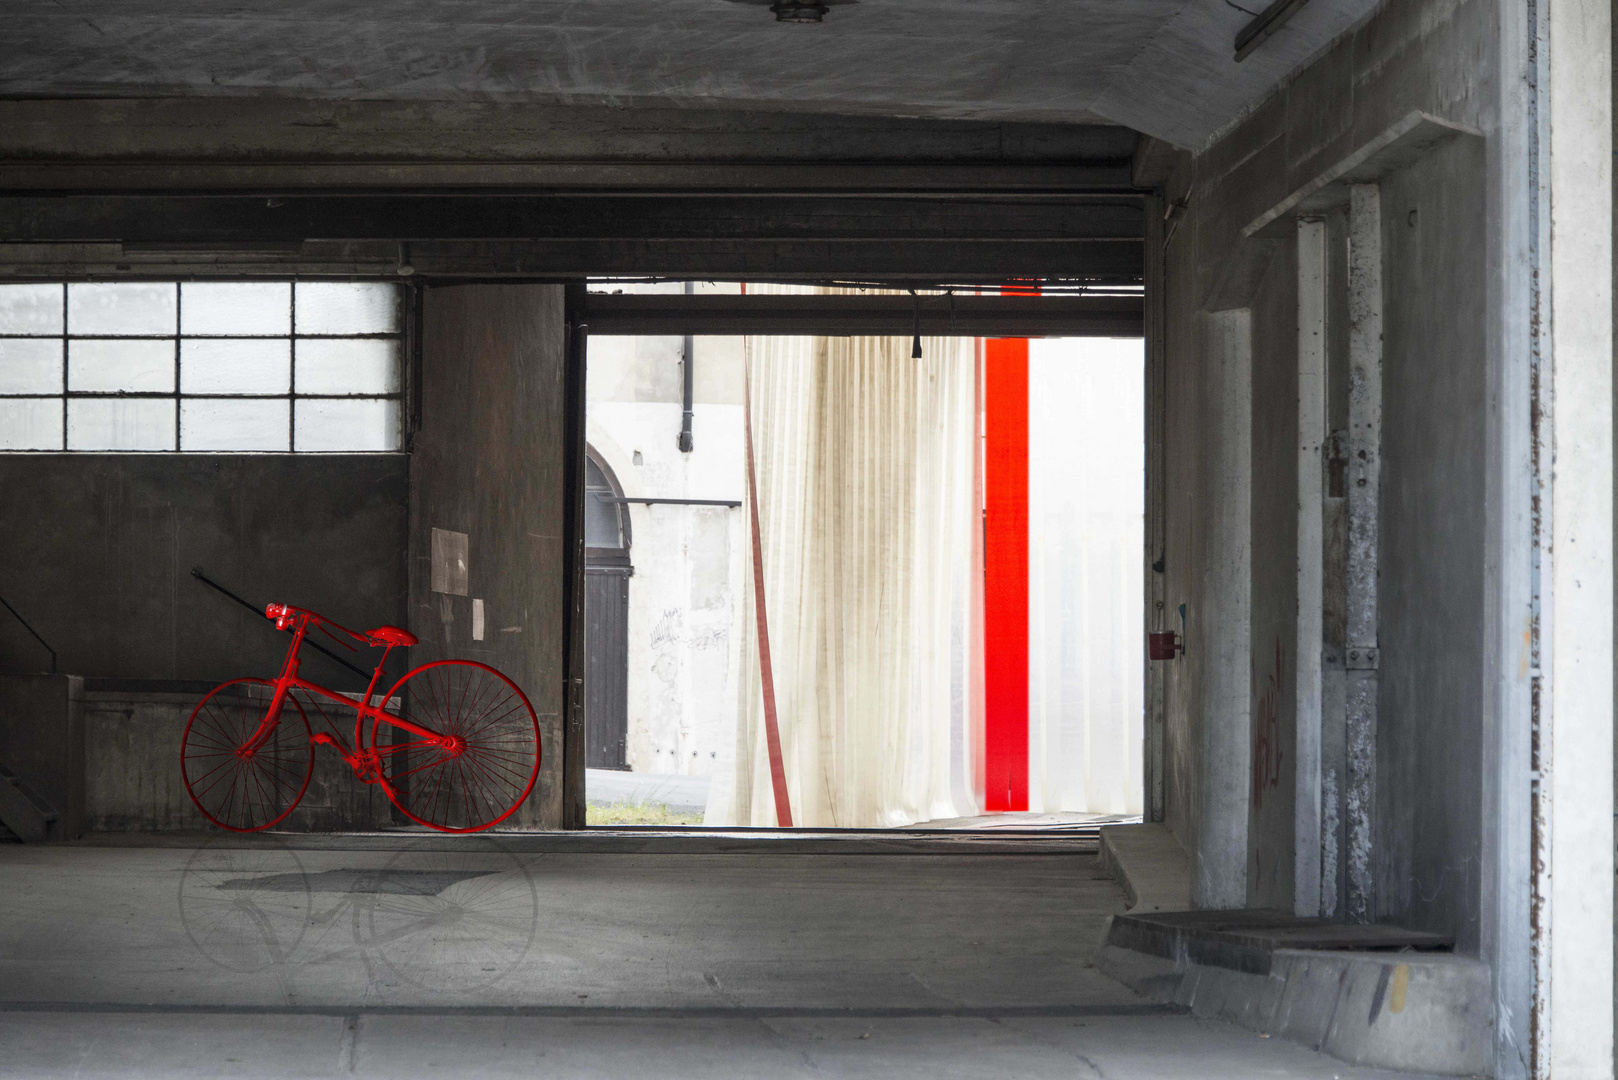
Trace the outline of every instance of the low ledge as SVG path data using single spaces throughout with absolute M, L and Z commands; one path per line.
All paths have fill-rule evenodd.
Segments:
M 1328 951 L 1377 951 L 1416 950 L 1449 952 L 1453 947 L 1453 938 L 1384 924 L 1345 924 L 1316 919 L 1300 919 L 1272 909 L 1219 910 L 1116 915 L 1109 927 L 1107 943 L 1144 954 L 1259 975 L 1268 975 L 1273 954 L 1281 950 Z
M 1494 1018 L 1489 967 L 1482 961 L 1438 951 L 1413 951 L 1422 946 L 1442 948 L 1445 939 L 1389 927 L 1333 927 L 1313 921 L 1277 920 L 1274 912 L 1188 912 L 1159 917 L 1116 916 L 1095 960 L 1097 968 L 1154 1001 L 1182 1006 L 1200 1017 L 1227 1020 L 1267 1035 L 1286 1038 L 1355 1065 L 1468 1077 L 1489 1074 Z M 1334 937 L 1346 943 L 1363 936 L 1372 947 L 1331 948 Z M 1196 926 L 1220 917 L 1219 929 Z
M 1165 825 L 1158 823 L 1105 826 L 1100 829 L 1100 858 L 1103 868 L 1115 878 L 1123 889 L 1132 913 L 1187 910 L 1191 907 L 1189 863 L 1182 847 Z

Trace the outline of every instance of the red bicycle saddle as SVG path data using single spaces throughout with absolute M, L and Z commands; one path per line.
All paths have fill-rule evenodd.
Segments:
M 401 646 L 406 647 L 418 644 L 417 636 L 406 630 L 392 625 L 385 625 L 380 627 L 366 631 L 364 635 L 378 642 L 393 646 Z

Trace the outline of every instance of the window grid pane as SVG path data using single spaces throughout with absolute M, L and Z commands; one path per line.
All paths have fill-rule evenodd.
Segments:
M 391 283 L 285 282 L 137 282 L 0 285 L 0 451 L 386 453 L 402 448 L 401 291 Z

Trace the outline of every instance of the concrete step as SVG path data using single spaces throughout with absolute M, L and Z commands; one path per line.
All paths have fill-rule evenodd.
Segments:
M 43 842 L 50 837 L 59 818 L 59 813 L 34 791 L 8 767 L 0 763 L 0 823 L 24 842 L 31 843 Z
M 1097 956 L 1096 967 L 1151 999 L 1188 1008 L 1196 1015 L 1234 1022 L 1259 1032 L 1293 1040 L 1353 1064 L 1426 1073 L 1472 1076 L 1488 1074 L 1493 1012 L 1490 968 L 1479 959 L 1454 955 L 1448 937 L 1387 925 L 1348 925 L 1301 919 L 1275 911 L 1246 910 L 1115 915 Z

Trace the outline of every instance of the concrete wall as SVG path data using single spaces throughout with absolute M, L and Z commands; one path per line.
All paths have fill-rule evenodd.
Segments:
M 482 659 L 514 676 L 543 720 L 544 773 L 523 824 L 560 823 L 561 378 L 561 289 L 469 287 L 428 292 L 423 418 L 414 456 L 0 454 L 0 527 L 7 553 L 0 590 L 60 653 L 59 670 L 85 676 L 85 819 L 91 829 L 183 829 L 203 827 L 180 782 L 177 747 L 186 716 L 211 684 L 241 675 L 274 676 L 288 641 L 271 624 L 191 578 L 194 565 L 255 603 L 281 601 L 316 610 L 354 628 L 407 623 L 424 643 L 390 660 L 390 676 L 443 655 Z M 390 819 L 378 792 L 358 784 L 333 754 L 320 754 L 306 800 L 285 827 L 311 830 L 378 827 Z M 428 595 L 430 531 L 435 526 L 471 535 L 471 596 L 448 599 Z M 0 669 L 42 671 L 50 661 L 8 614 L 0 622 Z M 304 674 L 340 689 L 363 689 L 362 679 L 306 649 Z M 486 599 L 489 639 L 471 642 L 470 597 Z
M 289 640 L 269 623 L 190 577 L 194 565 L 256 604 L 276 600 L 314 609 L 356 629 L 404 620 L 407 458 L 397 455 L 0 455 L 0 534 L 7 538 L 2 593 L 60 653 L 59 670 L 84 677 L 89 687 L 72 707 L 22 691 L 55 688 L 67 679 L 7 677 L 0 754 L 49 799 L 59 797 L 89 830 L 165 830 L 206 828 L 182 786 L 178 750 L 185 722 L 200 697 L 219 681 L 240 676 L 273 677 Z M 305 801 L 284 827 L 295 829 L 371 828 L 388 821 L 388 811 L 378 792 L 360 785 L 334 755 L 321 753 Z M 0 663 L 9 671 L 41 670 L 49 659 L 7 613 L 0 623 Z M 362 689 L 362 679 L 306 648 L 304 674 L 340 689 Z M 74 747 L 75 717 L 82 717 L 83 746 Z M 403 655 L 389 661 L 391 675 L 405 671 Z
M 1251 500 L 1252 588 L 1249 677 L 1249 754 L 1243 770 L 1249 819 L 1246 868 L 1249 905 L 1286 910 L 1292 906 L 1296 738 L 1296 634 L 1297 454 L 1297 261 L 1295 244 L 1277 245 L 1254 289 L 1252 312 L 1254 330 Z
M 1376 907 L 1379 913 L 1417 928 L 1457 933 L 1466 949 L 1477 945 L 1481 831 L 1480 799 L 1484 577 L 1484 448 L 1487 387 L 1482 233 L 1474 227 L 1486 212 L 1486 174 L 1481 140 L 1459 139 L 1383 182 L 1381 195 L 1385 273 L 1380 686 L 1377 778 Z
M 83 694 L 85 823 L 90 831 L 217 831 L 198 811 L 184 788 L 179 766 L 179 746 L 184 727 L 207 685 L 144 683 L 138 680 L 90 680 Z M 336 754 L 317 747 L 311 779 L 299 806 L 275 828 L 286 831 L 315 832 L 382 829 L 392 823 L 392 808 L 378 786 L 361 784 Z M 339 732 L 347 743 L 353 740 L 351 722 Z M 310 714 L 311 728 L 321 730 L 317 718 Z
M 421 426 L 414 436 L 411 474 L 409 627 L 422 641 L 410 651 L 412 664 L 450 657 L 479 660 L 503 671 L 523 689 L 540 720 L 542 772 L 527 805 L 508 821 L 512 824 L 559 828 L 562 818 L 563 599 L 564 307 L 562 286 L 476 286 L 429 288 L 424 298 Z M 431 591 L 431 533 L 434 528 L 468 535 L 468 595 Z M 483 641 L 473 640 L 472 600 L 485 604 L 487 632 Z
M 346 625 L 362 627 L 403 621 L 405 589 L 404 547 L 407 459 L 400 455 L 0 454 L 0 529 L 6 557 L 0 567 L 0 595 L 4 595 L 60 654 L 59 671 L 90 677 L 217 681 L 245 675 L 274 676 L 288 640 L 268 623 L 191 578 L 190 568 L 199 567 L 252 602 L 277 601 L 312 608 Z M 8 613 L 0 612 L 0 671 L 44 671 L 49 659 Z M 310 655 L 306 674 L 347 690 L 357 678 L 319 655 Z
M 1197 609 L 1219 602 L 1206 584 L 1218 574 L 1220 515 L 1209 463 L 1217 457 L 1208 312 L 1249 309 L 1252 335 L 1251 620 L 1249 705 L 1236 716 L 1213 709 L 1212 671 L 1195 650 L 1216 647 L 1189 634 L 1187 655 L 1165 674 L 1166 821 L 1198 865 L 1240 865 L 1249 905 L 1292 907 L 1295 662 L 1289 645 L 1295 638 L 1297 339 L 1295 236 L 1245 234 L 1243 228 L 1417 110 L 1482 131 L 1484 140 L 1461 138 L 1387 180 L 1385 288 L 1387 303 L 1381 593 L 1384 661 L 1379 730 L 1377 911 L 1386 917 L 1456 934 L 1466 951 L 1478 946 L 1478 856 L 1483 718 L 1483 530 L 1488 328 L 1483 305 L 1490 255 L 1492 139 L 1497 139 L 1498 6 L 1478 0 L 1442 5 L 1395 0 L 1200 153 L 1182 156 L 1166 186 L 1167 199 L 1187 202 L 1170 220 L 1166 260 L 1166 628 L 1178 629 L 1180 603 L 1193 630 L 1219 617 Z M 1225 744 L 1246 729 L 1249 825 L 1243 846 L 1201 812 L 1215 768 L 1206 747 Z M 1229 726 L 1223 737 L 1203 730 L 1209 723 Z
M 55 828 L 47 834 L 53 839 L 74 839 L 85 829 L 85 788 L 84 691 L 82 678 L 65 675 L 0 675 L 0 761 L 59 813 Z

